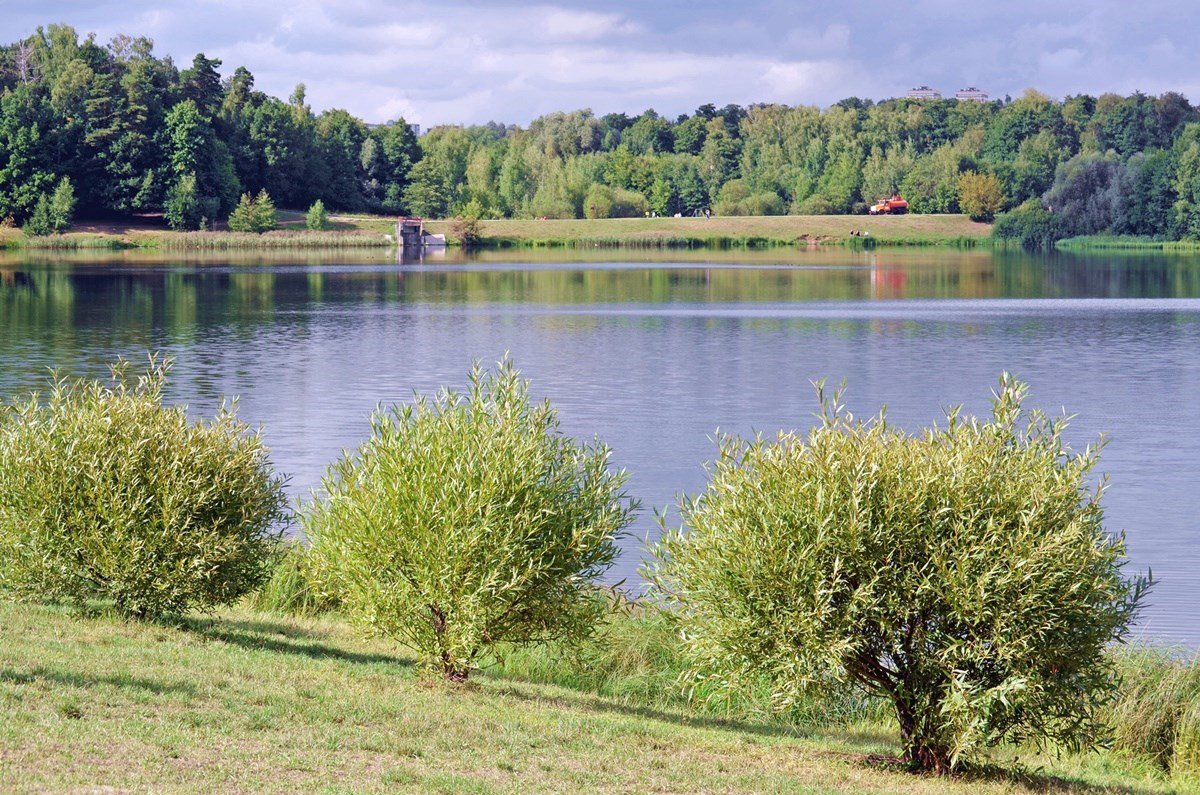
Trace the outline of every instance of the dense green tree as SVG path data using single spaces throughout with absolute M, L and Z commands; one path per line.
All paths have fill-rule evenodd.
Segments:
M 175 183 L 186 176 L 192 176 L 196 184 L 195 188 L 198 200 L 210 213 L 205 214 L 210 221 L 228 212 L 236 203 L 240 188 L 234 169 L 233 160 L 226 145 L 217 138 L 210 120 L 206 119 L 194 101 L 189 99 L 174 106 L 165 118 L 165 131 L 169 156 L 168 164 Z
M 685 119 L 675 126 L 674 149 L 675 153 L 699 155 L 707 138 L 708 124 L 711 118 L 699 114 Z
M 885 153 L 878 148 L 873 149 L 863 165 L 861 194 L 864 200 L 868 202 L 878 198 L 889 196 L 898 191 L 908 173 L 915 165 L 915 155 L 911 146 L 897 146 L 890 149 Z
M 346 210 L 366 210 L 367 202 L 363 192 L 364 180 L 361 155 L 364 142 L 367 138 L 365 125 L 346 111 L 341 109 L 323 112 L 316 120 L 316 132 L 317 148 L 328 175 L 326 182 L 319 194 L 329 207 Z
M 1175 190 L 1177 197 L 1174 216 L 1175 230 L 1177 236 L 1200 240 L 1200 123 L 1191 123 L 1185 127 L 1174 148 L 1177 167 L 1175 182 Z
M 250 158 L 244 159 L 238 174 L 246 188 L 264 190 L 276 197 L 286 206 L 303 206 L 320 193 L 324 184 L 328 181 L 329 165 L 318 153 L 314 121 L 307 108 L 287 104 L 273 98 L 265 98 L 262 102 L 244 110 L 241 119 L 245 125 Z
M 1177 197 L 1173 181 L 1175 174 L 1175 162 L 1170 152 L 1159 150 L 1135 153 L 1122 167 L 1119 176 L 1117 217 L 1112 230 L 1118 234 L 1145 235 L 1156 237 L 1166 237 L 1171 234 L 1173 226 L 1173 207 Z
M 674 138 L 671 124 L 651 109 L 644 112 L 623 134 L 622 141 L 633 154 L 656 154 L 674 151 Z
M 22 221 L 29 216 L 40 197 L 50 189 L 54 182 L 55 176 L 42 143 L 53 121 L 48 107 L 39 103 L 36 88 L 30 85 L 23 84 L 0 95 L 0 219 L 10 217 Z
M 323 203 L 318 198 L 310 207 L 306 214 L 305 225 L 308 230 L 315 231 L 319 231 L 327 229 L 329 225 L 329 221 L 327 212 Z
M 865 421 L 842 410 L 840 395 L 821 399 L 821 422 L 805 435 L 722 439 L 704 492 L 679 500 L 680 528 L 665 527 L 646 572 L 684 646 L 685 678 L 697 691 L 730 694 L 766 688 L 779 709 L 792 706 L 840 681 L 890 703 L 910 770 L 945 773 L 967 760 L 985 760 L 988 747 L 1032 742 L 1075 751 L 1102 746 L 1108 731 L 1102 712 L 1120 685 L 1111 648 L 1127 639 L 1150 581 L 1125 575 L 1125 539 L 1106 530 L 1094 475 L 1099 446 L 1077 453 L 1064 441 L 1067 422 L 1024 407 L 1027 387 L 1004 374 L 989 417 L 978 419 L 951 408 L 945 423 L 913 435 L 893 428 L 882 413 Z
M 449 187 L 446 183 L 443 175 L 431 160 L 422 160 L 411 170 L 409 183 L 403 193 L 403 202 L 408 211 L 415 215 L 424 217 L 441 218 L 447 215 L 450 205 Z
M 1071 235 L 1085 235 L 1094 234 L 1111 229 L 1119 217 L 1120 207 L 1119 177 L 1121 166 L 1115 155 L 1080 154 L 1058 167 L 1054 184 L 1042 199 L 1048 208 L 1061 218 L 1066 232 Z
M 409 173 L 422 156 L 419 142 L 410 125 L 403 118 L 370 130 L 368 141 L 364 143 L 364 154 L 368 142 L 374 142 L 367 167 L 372 184 L 371 190 L 367 191 L 367 197 L 375 208 L 388 212 L 399 212 L 402 208 L 402 198 L 409 181 Z
M 192 102 L 202 115 L 209 119 L 215 116 L 223 101 L 223 93 L 219 71 L 222 61 L 218 59 L 209 59 L 202 52 L 195 56 L 191 67 L 180 73 L 180 91 L 183 98 Z
M 165 220 L 173 230 L 198 230 L 209 226 L 216 218 L 219 211 L 215 198 L 202 196 L 199 191 L 197 178 L 194 174 L 188 173 L 176 179 L 168 190 L 163 207 Z

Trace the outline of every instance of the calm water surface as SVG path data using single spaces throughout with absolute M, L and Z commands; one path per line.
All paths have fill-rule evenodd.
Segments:
M 893 422 L 913 428 L 937 420 L 953 403 L 983 413 L 1001 370 L 1031 382 L 1033 405 L 1077 414 L 1071 440 L 1082 447 L 1103 432 L 1111 439 L 1101 464 L 1112 480 L 1105 499 L 1109 529 L 1128 531 L 1133 570 L 1152 570 L 1159 581 L 1139 629 L 1149 639 L 1200 646 L 1200 354 L 1200 258 L 1029 256 L 982 252 L 824 252 L 672 254 L 665 258 L 599 250 L 592 255 L 510 253 L 409 264 L 369 256 L 291 254 L 271 258 L 183 257 L 166 261 L 137 254 L 105 259 L 67 255 L 0 258 L 0 393 L 22 392 L 44 384 L 47 367 L 96 376 L 118 354 L 137 359 L 156 349 L 177 356 L 172 397 L 202 412 L 214 409 L 224 395 L 239 395 L 242 417 L 263 426 L 278 465 L 299 497 L 318 485 L 326 463 L 364 437 L 372 407 L 463 382 L 473 359 L 491 364 L 508 350 L 539 393 L 554 399 L 568 433 L 601 436 L 632 475 L 631 490 L 646 506 L 635 530 L 641 539 L 656 533 L 651 512 L 702 486 L 715 432 L 808 428 L 816 407 L 811 380 L 847 381 L 849 408 L 867 415 L 886 403 Z M 635 581 L 642 542 L 629 543 L 614 575 Z

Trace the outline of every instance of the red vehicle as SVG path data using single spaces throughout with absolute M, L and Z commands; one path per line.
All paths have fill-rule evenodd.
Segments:
M 908 202 L 902 198 L 899 194 L 895 194 L 887 199 L 881 200 L 869 208 L 869 214 L 873 215 L 886 214 L 904 214 L 908 212 Z

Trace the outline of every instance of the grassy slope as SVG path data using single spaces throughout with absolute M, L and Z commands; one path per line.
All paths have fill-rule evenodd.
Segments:
M 991 234 L 991 224 L 973 222 L 961 215 L 860 216 L 796 216 L 685 218 L 649 218 L 578 220 L 497 220 L 484 222 L 484 237 L 520 242 L 541 241 L 597 241 L 628 244 L 645 243 L 674 238 L 755 238 L 786 243 L 809 240 L 831 242 L 848 239 L 851 230 L 866 231 L 880 243 L 942 243 L 964 238 L 984 238 Z M 436 222 L 431 225 L 434 231 L 447 232 L 449 223 Z
M 852 239 L 850 230 L 866 232 L 880 244 L 936 245 L 989 236 L 991 225 L 972 222 L 964 216 L 940 215 L 909 215 L 905 216 L 811 216 L 558 220 L 496 220 L 484 222 L 484 238 L 510 245 L 661 245 L 667 242 L 679 244 L 743 244 L 747 240 L 776 245 L 794 245 L 809 242 L 837 243 Z M 18 229 L 0 230 L 0 245 L 57 248 L 135 247 L 140 248 L 219 248 L 364 246 L 389 247 L 395 243 L 384 235 L 394 235 L 395 219 L 389 216 L 357 215 L 332 215 L 330 231 L 310 233 L 303 229 L 303 213 L 280 210 L 281 231 L 265 236 L 212 233 L 179 233 L 166 230 L 160 220 L 147 217 L 118 222 L 80 222 L 66 235 L 29 239 Z M 453 237 L 450 221 L 430 221 L 429 230 Z
M 1024 759 L 1039 774 L 948 780 L 911 777 L 868 761 L 869 755 L 895 752 L 895 738 L 888 728 L 866 726 L 803 737 L 771 725 L 714 722 L 683 711 L 648 708 L 556 687 L 485 677 L 457 691 L 423 681 L 406 658 L 385 642 L 363 641 L 341 623 L 285 619 L 235 610 L 177 628 L 126 624 L 107 617 L 77 618 L 56 608 L 0 605 L 0 791 L 313 792 L 876 792 L 880 793 L 1169 792 L 1169 783 L 1145 767 L 1097 755 L 1083 760 Z

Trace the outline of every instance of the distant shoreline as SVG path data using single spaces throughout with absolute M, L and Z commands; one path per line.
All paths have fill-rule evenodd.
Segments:
M 507 219 L 483 221 L 480 248 L 576 248 L 751 249 L 827 246 L 946 246 L 971 247 L 990 240 L 991 224 L 973 222 L 961 215 L 913 215 L 897 216 L 835 215 L 817 216 L 739 216 L 703 218 Z M 0 247 L 9 249 L 66 250 L 159 249 L 163 250 L 395 248 L 394 219 L 384 216 L 346 216 L 335 216 L 332 230 L 316 231 L 286 228 L 262 234 L 226 232 L 179 232 L 133 224 L 79 224 L 66 234 L 32 238 L 17 229 L 0 230 Z M 428 221 L 428 230 L 446 235 L 451 245 L 457 245 L 451 220 Z

